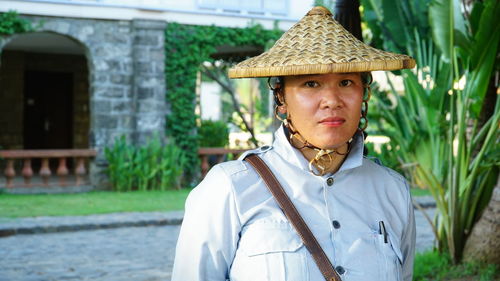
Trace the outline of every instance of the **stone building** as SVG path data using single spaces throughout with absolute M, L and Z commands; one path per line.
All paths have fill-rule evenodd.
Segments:
M 165 117 L 169 111 L 164 97 L 168 88 L 165 83 L 164 31 L 168 20 L 188 24 L 215 24 L 229 26 L 246 26 L 250 20 L 271 28 L 275 20 L 280 20 L 282 28 L 287 28 L 305 13 L 311 5 L 310 1 L 266 0 L 250 5 L 244 1 L 185 1 L 181 3 L 171 0 L 135 1 L 95 0 L 47 0 L 41 1 L 19 0 L 3 0 L 0 6 L 0 12 L 14 10 L 38 27 L 32 32 L 0 37 L 0 150 L 95 149 L 98 155 L 91 161 L 92 184 L 97 187 L 100 182 L 99 174 L 105 167 L 103 150 L 122 134 L 132 143 L 141 144 L 154 134 L 165 135 Z
M 98 153 L 94 163 L 99 171 L 104 166 L 102 148 L 108 145 L 117 137 L 124 135 L 133 143 L 142 143 L 153 134 L 164 135 L 166 113 L 164 67 L 164 21 L 148 20 L 115 21 L 27 16 L 30 21 L 44 23 L 35 33 L 21 34 L 5 38 L 1 41 L 0 94 L 0 142 L 3 149 L 60 149 L 97 148 Z

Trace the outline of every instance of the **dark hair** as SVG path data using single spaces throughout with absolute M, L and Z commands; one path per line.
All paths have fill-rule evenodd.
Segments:
M 373 78 L 371 72 L 362 72 L 361 75 L 362 82 L 364 87 L 366 87 L 370 86 L 373 81 Z
M 282 100 L 284 98 L 283 94 L 284 84 L 284 79 L 283 75 L 278 77 L 269 77 L 268 80 L 268 84 L 269 88 L 273 91 L 273 95 L 274 99 L 276 105 L 279 106 L 283 105 Z

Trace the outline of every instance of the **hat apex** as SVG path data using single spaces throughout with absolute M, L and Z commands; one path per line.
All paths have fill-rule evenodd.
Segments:
M 364 72 L 378 70 L 394 70 L 415 67 L 415 62 L 410 56 L 397 54 L 376 49 L 364 43 L 356 38 L 332 18 L 332 14 L 327 8 L 319 6 L 313 8 L 298 22 L 282 35 L 272 48 L 260 55 L 248 59 L 229 69 L 229 78 L 284 76 L 293 75 L 352 72 Z
M 326 8 L 322 6 L 315 6 L 317 7 L 313 7 L 306 15 L 325 15 L 332 16 L 332 13 Z

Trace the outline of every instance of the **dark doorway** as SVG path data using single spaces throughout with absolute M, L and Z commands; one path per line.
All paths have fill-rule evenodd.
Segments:
M 24 149 L 68 149 L 72 148 L 72 141 L 73 133 L 72 126 L 73 122 L 72 118 L 73 114 L 73 74 L 65 72 L 33 71 L 26 71 L 24 79 Z

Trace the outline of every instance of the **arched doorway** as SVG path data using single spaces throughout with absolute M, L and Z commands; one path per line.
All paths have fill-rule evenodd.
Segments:
M 38 32 L 17 35 L 2 49 L 0 69 L 0 122 L 3 128 L 0 132 L 0 146 L 4 149 L 63 149 L 88 148 L 89 116 L 89 91 L 87 59 L 85 55 L 86 49 L 83 45 L 69 37 L 50 32 Z

